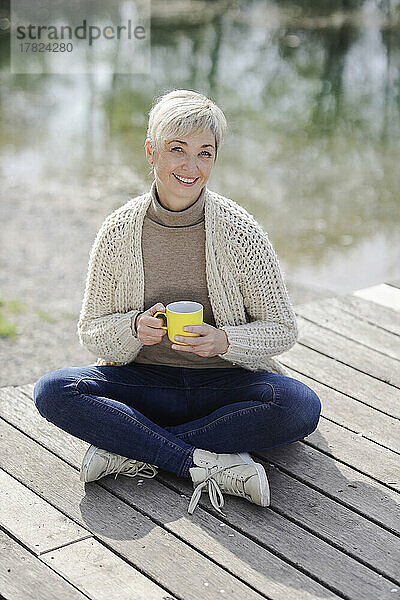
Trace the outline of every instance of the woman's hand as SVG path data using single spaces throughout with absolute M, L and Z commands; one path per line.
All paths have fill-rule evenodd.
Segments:
M 153 345 L 159 343 L 167 332 L 167 330 L 160 328 L 163 324 L 162 320 L 159 318 L 151 316 L 158 311 L 166 312 L 163 303 L 157 303 L 145 311 L 139 314 L 136 319 L 136 326 L 137 338 L 145 345 Z
M 182 329 L 188 332 L 199 333 L 201 337 L 181 336 L 175 336 L 175 340 L 189 344 L 188 346 L 182 346 L 178 344 L 172 345 L 172 349 L 185 352 L 191 352 L 203 357 L 210 357 L 225 353 L 228 349 L 229 345 L 229 341 L 226 332 L 211 325 L 203 322 L 202 326 L 187 326 Z

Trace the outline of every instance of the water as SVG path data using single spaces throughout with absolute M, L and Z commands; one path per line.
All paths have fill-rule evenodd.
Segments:
M 0 137 L 1 177 L 11 187 L 22 180 L 33 189 L 45 181 L 51 190 L 61 190 L 65 182 L 86 186 L 90 182 L 98 196 L 113 191 L 109 211 L 150 187 L 151 179 L 143 148 L 148 110 L 154 97 L 173 88 L 195 89 L 212 97 L 226 114 L 231 129 L 209 180 L 209 187 L 246 207 L 268 232 L 288 278 L 300 284 L 340 293 L 400 278 L 400 5 L 399 1 L 314 2 L 217 1 L 169 2 L 153 1 L 151 74 L 147 75 L 104 74 L 58 75 L 9 75 L 5 37 L 0 38 L 2 62 L 0 99 L 3 113 L 3 124 Z

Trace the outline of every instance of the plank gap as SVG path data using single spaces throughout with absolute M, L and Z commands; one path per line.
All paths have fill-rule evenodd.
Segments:
M 91 535 L 95 541 L 111 552 L 119 558 L 126 564 L 133 568 L 142 575 L 148 579 L 171 596 L 171 600 L 185 600 L 185 598 L 177 594 L 166 588 L 164 584 L 158 581 L 150 574 L 145 572 L 141 567 L 130 560 L 120 552 L 111 545 L 108 545 L 105 540 L 97 538 L 96 534 Z M 109 492 L 111 490 L 105 490 Z M 96 600 L 92 598 L 91 598 L 91 600 Z M 267 600 L 271 600 L 268 597 Z
M 319 328 L 330 332 L 346 340 L 357 344 L 388 358 L 390 358 L 399 362 L 400 360 L 396 357 L 388 354 L 382 351 L 360 341 L 356 340 L 352 337 L 349 337 L 340 332 L 336 330 L 321 324 L 318 320 L 313 320 L 312 318 L 304 316 L 303 314 L 299 314 L 300 318 L 304 320 L 311 323 Z M 370 323 L 371 326 L 378 327 L 374 324 Z M 392 335 L 396 335 L 391 332 L 387 332 Z M 303 343 L 300 340 L 299 343 Z M 301 345 L 306 345 L 305 343 Z
M 366 514 L 340 498 L 339 496 L 337 497 L 307 480 L 302 478 L 298 475 L 293 473 L 288 469 L 273 459 L 268 457 L 268 458 L 256 452 L 252 452 L 251 454 L 257 457 L 262 461 L 271 465 L 275 469 L 285 474 L 289 477 L 296 480 L 319 493 L 334 502 L 357 514 L 364 519 L 365 519 L 383 529 L 389 533 L 394 535 L 400 538 L 398 532 L 392 529 L 380 521 Z M 336 458 L 329 456 L 334 461 L 338 460 Z M 368 475 L 362 474 L 366 477 L 371 477 Z
M 57 458 L 60 458 L 59 455 L 54 452 L 38 440 L 37 440 L 18 426 L 3 416 L 0 416 L 0 419 L 24 435 L 32 441 L 37 444 L 42 448 L 46 450 L 50 453 Z M 60 459 L 67 464 L 79 473 L 79 469 L 66 459 Z M 13 473 L 9 473 L 10 475 L 14 477 Z M 2 464 L 2 468 L 7 472 L 4 467 Z
M 347 426 L 337 422 L 333 419 L 325 416 L 321 414 L 321 418 L 322 418 L 340 427 L 365 439 L 376 445 L 392 452 L 400 456 L 400 452 L 383 444 L 372 439 L 363 433 L 359 436 L 359 432 L 356 431 Z
M 33 559 L 37 560 L 46 567 L 47 567 L 58 577 L 59 577 L 73 588 L 84 597 L 89 600 L 93 600 L 93 598 L 89 596 L 75 585 L 59 572 L 54 569 L 51 565 L 41 561 L 40 556 L 36 554 L 12 533 L 5 528 L 1 523 L 0 525 L 0 530 L 6 535 L 31 555 Z M 0 598 L 2 599 L 3 597 L 0 592 Z M 15 479 L 19 481 L 16 477 Z
M 310 374 L 300 371 L 300 370 L 288 365 L 283 358 L 282 364 L 293 372 L 308 378 L 309 379 L 334 391 L 361 404 L 394 419 L 400 421 L 400 418 L 366 402 L 357 397 L 353 396 L 348 393 L 334 387 L 330 384 L 325 381 L 318 379 Z M 367 373 L 363 373 L 370 377 L 375 378 Z M 337 360 L 330 357 L 328 357 L 332 360 Z M 316 350 L 312 349 L 314 352 L 318 352 Z M 390 385 L 385 382 L 385 384 Z M 302 344 L 300 345 L 306 346 Z
M 362 474 L 362 475 L 370 478 L 374 481 L 387 488 L 397 493 L 400 491 L 394 487 L 389 483 L 384 482 L 374 477 L 368 473 L 366 473 L 350 463 L 347 462 L 320 448 L 316 446 L 312 443 L 308 441 L 304 440 L 303 443 L 316 450 L 322 453 L 340 463 L 343 464 L 357 472 Z M 397 485 L 397 482 L 394 484 Z
M 343 361 L 339 359 L 314 348 L 308 345 L 304 342 L 298 341 L 297 343 L 302 346 L 319 354 L 346 366 L 354 370 L 370 377 L 376 380 L 391 386 L 395 389 L 399 389 L 399 386 L 395 385 L 384 379 L 371 374 L 358 368 L 353 365 L 350 365 Z M 393 360 L 398 360 L 391 357 L 384 355 L 384 356 Z M 354 343 L 358 343 L 353 340 L 348 340 Z M 315 325 L 315 323 L 312 324 Z M 336 333 L 337 332 L 331 332 Z
M 306 531 L 310 534 L 314 536 L 333 547 L 340 552 L 345 555 L 361 564 L 366 568 L 378 575 L 380 575 L 389 581 L 396 585 L 400 585 L 400 577 L 397 581 L 389 575 L 380 571 L 376 566 L 372 567 L 369 563 L 365 561 L 360 557 L 340 547 L 333 539 L 329 539 L 322 535 L 318 533 L 311 530 L 307 525 L 303 524 L 299 521 L 293 517 L 288 516 L 283 513 L 279 508 L 270 508 L 272 511 L 286 519 Z
M 343 305 L 340 305 L 340 308 L 341 312 L 348 314 L 348 315 L 358 319 L 361 321 L 368 323 L 368 324 L 377 328 L 391 335 L 393 335 L 397 337 L 400 337 L 398 333 L 388 329 L 383 326 L 372 321 L 366 317 L 362 315 L 355 312 L 351 312 L 348 308 Z
M 80 542 L 84 540 L 89 539 L 94 537 L 92 534 L 88 533 L 88 535 L 84 536 L 83 537 L 54 547 L 48 550 L 39 553 L 38 556 L 40 557 L 44 555 L 49 553 L 74 544 Z
M 21 540 L 20 540 L 10 531 L 1 523 L 0 524 L 0 531 L 1 531 L 6 535 L 13 540 L 20 546 L 35 558 L 38 558 L 38 555 L 37 555 Z M 5 469 L 3 471 L 7 472 Z M 15 477 L 15 479 L 19 480 Z M 9 475 L 11 475 L 10 472 Z M 1 599 L 1 594 L 0 597 Z

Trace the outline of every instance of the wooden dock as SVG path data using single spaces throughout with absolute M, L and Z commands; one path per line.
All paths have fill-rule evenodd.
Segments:
M 190 482 L 162 472 L 154 480 L 109 476 L 97 482 L 83 484 L 77 475 L 87 444 L 61 431 L 40 416 L 32 401 L 33 384 L 0 389 L 2 438 L 1 505 L 2 540 L 0 593 L 8 600 L 217 600 L 312 600 L 340 598 L 350 600 L 400 600 L 399 478 L 400 430 L 400 282 L 392 282 L 350 294 L 303 305 L 297 308 L 300 337 L 295 347 L 280 357 L 293 376 L 315 389 L 322 401 L 322 416 L 317 430 L 306 439 L 256 456 L 265 466 L 271 485 L 271 507 L 264 509 L 232 496 L 225 496 L 225 517 L 220 517 L 204 494 L 193 516 L 186 512 L 192 490 Z

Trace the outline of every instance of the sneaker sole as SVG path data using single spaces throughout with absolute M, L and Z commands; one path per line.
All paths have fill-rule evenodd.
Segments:
M 98 448 L 94 446 L 90 446 L 86 452 L 83 458 L 80 474 L 80 481 L 86 482 L 87 468 L 90 461 L 94 454 Z
M 261 503 L 261 507 L 266 507 L 270 505 L 270 492 L 269 483 L 265 471 L 263 467 L 260 463 L 255 462 L 248 453 L 238 453 L 241 458 L 248 464 L 254 465 L 257 471 L 259 478 L 260 483 Z

